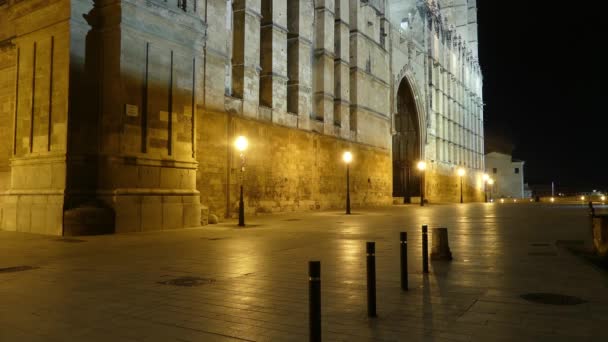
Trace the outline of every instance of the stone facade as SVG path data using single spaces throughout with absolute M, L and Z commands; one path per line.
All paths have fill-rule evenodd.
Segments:
M 350 149 L 355 157 L 351 172 L 353 206 L 389 205 L 395 196 L 415 197 L 420 188 L 430 202 L 456 201 L 459 197 L 459 182 L 454 173 L 456 165 L 468 168 L 465 196 L 468 200 L 482 200 L 480 177 L 483 167 L 482 77 L 477 60 L 476 4 L 474 0 L 164 0 L 1 0 L 0 4 L 0 228 L 57 235 L 181 228 L 201 225 L 208 213 L 224 217 L 234 217 L 239 185 L 243 182 L 248 213 L 339 208 L 344 205 L 345 171 L 340 155 Z M 237 135 L 246 135 L 250 141 L 245 171 L 241 180 L 240 159 L 231 145 Z M 410 168 L 417 159 L 426 159 L 429 166 L 421 188 L 419 175 Z

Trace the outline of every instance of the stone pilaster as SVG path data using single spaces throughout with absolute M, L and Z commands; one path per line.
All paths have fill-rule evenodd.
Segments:
M 288 28 L 288 71 L 287 100 L 287 111 L 298 115 L 298 128 L 310 130 L 310 118 L 312 111 L 312 62 L 311 58 L 312 52 L 313 27 L 314 17 L 309 14 L 314 13 L 313 0 L 294 0 L 289 3 L 288 10 L 288 18 L 287 22 Z
M 477 5 L 476 0 L 468 0 L 468 47 L 471 52 L 474 59 L 478 59 L 478 32 L 477 9 Z
M 315 29 L 314 76 L 314 113 L 316 121 L 317 130 L 321 131 L 327 134 L 333 135 L 335 131 L 334 112 L 334 60 L 335 56 L 334 49 L 334 36 L 335 14 L 334 0 L 325 0 L 317 2 L 315 10 Z
M 288 57 L 287 44 L 287 4 L 286 0 L 268 0 L 262 2 L 261 41 L 260 60 L 261 64 L 260 85 L 260 105 L 271 108 L 272 110 L 272 121 L 280 123 L 289 122 L 285 116 L 287 109 L 287 61 Z
M 260 70 L 260 29 L 261 13 L 260 0 L 235 0 L 233 4 L 233 67 L 232 71 L 233 83 L 233 96 L 243 99 L 243 114 L 249 117 L 258 118 L 259 93 L 260 80 L 259 76 Z
M 348 0 L 336 0 L 335 34 L 334 32 L 335 45 L 334 80 L 335 84 L 334 115 L 334 121 L 336 126 L 336 134 L 345 138 L 350 138 L 350 41 L 349 11 L 350 5 Z

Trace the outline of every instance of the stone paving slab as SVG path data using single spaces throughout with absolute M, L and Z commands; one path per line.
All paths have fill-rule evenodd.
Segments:
M 584 206 L 466 204 L 462 205 L 404 206 L 356 211 L 357 215 L 347 216 L 339 212 L 296 213 L 247 218 L 250 226 L 238 229 L 233 221 L 195 229 L 76 238 L 81 241 L 61 242 L 55 237 L 0 231 L 0 269 L 28 265 L 38 268 L 19 272 L 0 272 L 0 341 L 303 341 L 308 339 L 308 260 L 322 260 L 323 338 L 328 341 L 595 341 L 603 339 L 608 317 L 608 275 L 556 245 L 557 240 L 590 242 L 588 211 Z M 422 275 L 420 228 L 422 224 L 449 228 L 449 241 L 455 259 L 451 262 L 432 262 L 430 275 Z M 378 319 L 366 317 L 365 241 L 376 241 L 378 305 Z M 545 292 L 580 297 L 587 302 L 574 306 L 560 306 L 532 303 L 521 298 L 521 294 Z M 401 292 L 399 280 L 399 231 L 408 231 L 410 291 Z M 191 287 L 171 286 L 170 282 L 184 277 L 199 284 Z

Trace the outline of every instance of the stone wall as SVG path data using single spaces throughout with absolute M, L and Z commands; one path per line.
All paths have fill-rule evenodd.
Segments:
M 386 205 L 392 202 L 393 140 L 395 130 L 399 85 L 407 81 L 411 87 L 412 112 L 417 115 L 416 156 L 429 163 L 425 196 L 430 202 L 459 201 L 459 181 L 454 171 L 457 166 L 466 167 L 465 200 L 480 200 L 478 180 L 483 169 L 483 145 L 480 68 L 467 42 L 476 48 L 476 20 L 472 20 L 475 1 L 459 0 L 441 14 L 436 1 L 394 0 L 197 0 L 9 0 L 0 5 L 0 71 L 4 77 L 0 81 L 0 228 L 51 234 L 66 234 L 65 218 L 76 233 L 87 233 L 87 221 L 99 217 L 115 232 L 179 228 L 200 225 L 201 204 L 220 216 L 234 216 L 240 179 L 239 162 L 231 143 L 238 134 L 246 135 L 251 142 L 244 179 L 247 211 L 253 213 L 340 208 L 344 206 L 345 170 L 340 156 L 348 148 L 355 156 L 352 166 L 352 206 Z M 398 28 L 405 17 L 411 20 L 409 33 Z M 465 23 L 468 28 L 450 29 L 449 23 Z
M 390 151 L 316 133 L 219 113 L 203 113 L 201 125 L 207 129 L 202 129 L 199 144 L 199 171 L 197 175 L 197 187 L 201 194 L 201 202 L 209 207 L 209 211 L 220 216 L 234 216 L 238 211 L 238 191 L 240 183 L 240 156 L 234 151 L 233 142 L 238 135 L 248 136 L 250 147 L 246 153 L 246 166 L 244 174 L 244 188 L 246 211 L 250 213 L 265 213 L 287 211 L 303 211 L 345 207 L 345 166 L 341 159 L 343 151 L 350 150 L 355 155 L 351 168 L 351 199 L 353 206 L 368 206 L 387 205 L 392 202 L 391 185 L 392 180 Z
M 0 167 L 4 166 L 0 181 L 8 190 L 0 195 L 0 228 L 5 229 L 59 235 L 62 231 L 63 196 L 65 187 L 65 164 L 68 100 L 68 82 L 70 34 L 69 29 L 70 1 L 33 1 L 9 2 L 10 9 L 3 10 L 0 20 L 9 25 L 2 27 L 0 42 L 4 39 L 1 61 L 7 62 L 7 56 L 13 63 L 7 71 L 12 87 L 3 85 L 0 93 L 14 100 L 4 103 L 0 115 L 0 121 L 12 123 L 6 135 L 2 134 L 2 155 L 0 159 Z M 6 164 L 10 165 L 10 182 L 6 173 Z

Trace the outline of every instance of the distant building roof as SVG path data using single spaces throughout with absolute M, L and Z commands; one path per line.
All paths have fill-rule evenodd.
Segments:
M 511 158 L 511 162 L 519 162 L 524 163 L 526 162 L 520 159 L 514 158 L 510 155 L 512 154 L 501 152 L 494 151 L 484 154 L 487 156 L 494 154 L 495 155 L 497 154 L 502 155 L 506 157 L 505 159 L 507 158 Z

